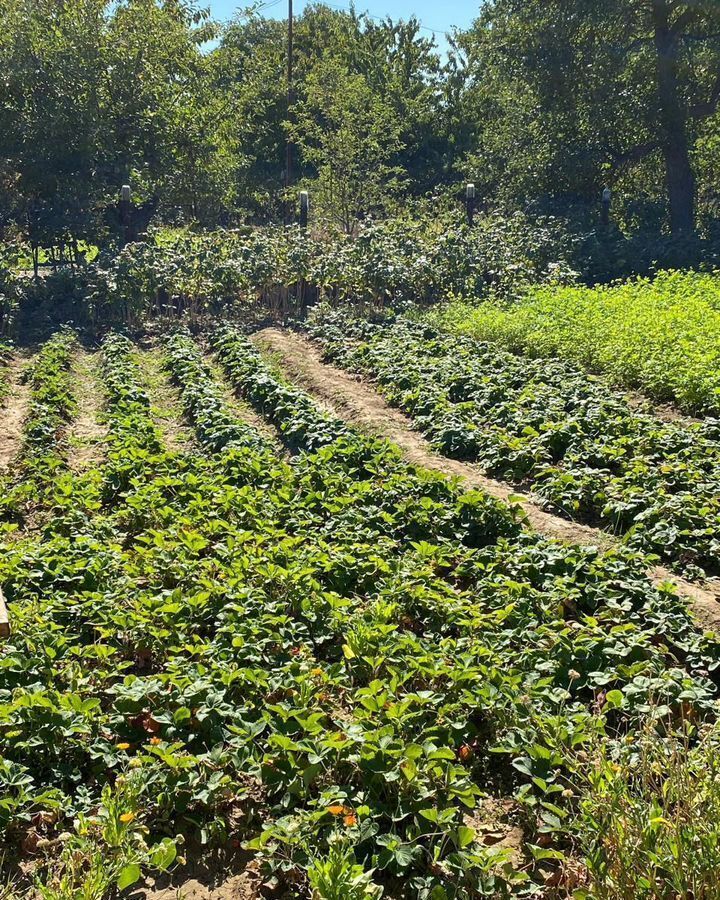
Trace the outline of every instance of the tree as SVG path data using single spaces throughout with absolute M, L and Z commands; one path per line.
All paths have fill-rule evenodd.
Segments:
M 175 0 L 77 0 L 0 0 L 0 67 L 5 74 L 0 90 L 0 188 L 14 197 L 5 224 L 16 223 L 35 245 L 71 244 L 81 237 L 97 243 L 104 241 L 122 183 L 131 182 L 136 200 L 156 208 L 162 200 L 167 215 L 176 211 L 188 218 L 212 222 L 233 198 L 234 178 L 232 169 L 239 155 L 222 94 L 214 90 L 203 44 L 215 34 L 215 27 L 193 4 Z
M 690 233 L 695 227 L 696 174 L 693 167 L 693 151 L 704 120 L 716 112 L 720 98 L 720 5 L 713 0 L 495 0 L 487 5 L 471 32 L 460 40 L 462 48 L 468 55 L 472 99 L 477 115 L 484 116 L 488 138 L 478 158 L 523 157 L 530 167 L 539 169 L 537 186 L 550 194 L 568 192 L 584 197 L 595 196 L 604 180 L 618 180 L 662 159 L 669 226 L 674 234 Z M 514 120 L 515 128 L 501 137 L 491 132 Z M 653 190 L 661 186 L 653 170 L 649 180 Z M 519 148 L 512 150 L 512 130 Z
M 351 233 L 361 217 L 384 209 L 399 187 L 405 172 L 400 166 L 392 164 L 393 158 L 402 147 L 400 121 L 390 105 L 374 93 L 362 75 L 349 73 L 336 59 L 328 58 L 317 64 L 305 81 L 303 95 L 296 108 L 291 134 L 305 161 L 318 174 L 313 186 L 316 206 L 347 233 Z

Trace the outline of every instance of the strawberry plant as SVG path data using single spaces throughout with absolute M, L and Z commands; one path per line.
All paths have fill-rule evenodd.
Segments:
M 654 554 L 692 575 L 717 574 L 720 533 L 720 439 L 715 420 L 692 424 L 662 422 L 647 409 L 636 409 L 604 382 L 564 363 L 518 357 L 493 345 L 437 331 L 431 324 L 405 319 L 375 325 L 343 313 L 318 315 L 309 330 L 322 344 L 327 358 L 375 378 L 388 399 L 407 413 L 441 453 L 479 462 L 490 475 L 529 490 L 559 514 L 600 526 L 623 535 L 629 545 Z
M 67 473 L 47 498 L 42 531 L 25 528 L 0 545 L 0 585 L 11 606 L 14 629 L 0 656 L 0 828 L 5 852 L 25 862 L 15 877 L 18 891 L 31 891 L 24 870 L 45 893 L 94 885 L 98 898 L 135 886 L 144 873 L 175 866 L 184 847 L 244 847 L 256 857 L 266 889 L 288 896 L 482 897 L 538 895 L 548 882 L 562 883 L 586 829 L 587 759 L 599 747 L 613 759 L 635 735 L 652 728 L 659 738 L 688 727 L 690 737 L 715 718 L 720 649 L 714 639 L 697 631 L 684 605 L 669 589 L 652 587 L 643 574 L 644 559 L 630 549 L 610 552 L 553 544 L 526 530 L 509 507 L 407 464 L 397 449 L 338 422 L 296 386 L 284 382 L 241 332 L 223 327 L 213 341 L 229 382 L 275 427 L 289 454 L 280 459 L 273 443 L 240 419 L 198 345 L 183 331 L 167 339 L 164 357 L 198 444 L 180 452 L 165 448 L 143 377 L 142 351 L 126 338 L 110 334 L 100 348 L 108 449 L 91 474 Z M 488 836 L 497 830 L 520 835 L 514 845 L 495 846 Z

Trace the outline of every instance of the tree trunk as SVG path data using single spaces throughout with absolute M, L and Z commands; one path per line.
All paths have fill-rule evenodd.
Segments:
M 692 233 L 695 227 L 695 204 L 696 184 L 690 158 L 687 131 L 687 114 L 680 96 L 677 71 L 678 35 L 673 32 L 669 20 L 669 9 L 667 0 L 652 0 L 652 14 L 656 55 L 658 94 L 661 122 L 671 230 L 674 235 Z

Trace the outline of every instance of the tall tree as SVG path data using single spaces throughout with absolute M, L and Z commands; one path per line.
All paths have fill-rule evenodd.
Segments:
M 485 116 L 488 149 L 480 154 L 498 157 L 500 151 L 516 158 L 520 153 L 529 165 L 519 169 L 539 169 L 540 186 L 549 192 L 568 191 L 583 196 L 594 195 L 605 178 L 617 178 L 657 156 L 662 160 L 669 226 L 675 235 L 693 231 L 695 224 L 696 176 L 693 166 L 693 153 L 703 120 L 715 114 L 720 100 L 720 5 L 714 0 L 491 0 L 470 32 L 460 40 L 467 54 L 476 114 Z M 516 127 L 499 139 L 492 131 L 514 121 Z M 512 130 L 516 131 L 517 150 L 512 149 Z

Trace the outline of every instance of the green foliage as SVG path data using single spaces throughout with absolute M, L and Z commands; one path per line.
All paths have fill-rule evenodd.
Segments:
M 472 231 L 454 215 L 365 222 L 353 237 L 342 234 L 312 235 L 295 226 L 201 232 L 159 232 L 151 242 L 129 244 L 118 253 L 105 253 L 75 275 L 61 273 L 24 286 L 21 311 L 27 320 L 38 316 L 40 311 L 70 317 L 75 321 L 98 326 L 105 324 L 138 325 L 151 318 L 184 318 L 195 325 L 216 314 L 299 313 L 319 296 L 341 303 L 406 306 L 413 302 L 432 303 L 452 293 L 510 298 L 522 296 L 530 283 L 568 283 L 576 279 L 567 261 L 572 246 L 555 220 L 533 224 L 519 214 L 511 217 L 482 216 Z
M 720 279 L 716 273 L 661 272 L 652 280 L 639 280 L 602 288 L 567 288 L 530 290 L 519 302 L 506 307 L 489 303 L 473 307 L 455 303 L 439 317 L 445 327 L 534 356 L 560 358 L 608 375 L 618 385 L 639 389 L 655 400 L 673 402 L 689 413 L 716 415 L 720 410 Z
M 132 182 L 135 202 L 155 209 L 161 196 L 169 214 L 178 205 L 196 220 L 214 216 L 233 197 L 234 137 L 228 127 L 222 98 L 212 91 L 207 60 L 200 47 L 215 33 L 192 4 L 136 0 L 111 5 L 102 0 L 25 3 L 15 0 L 0 2 L 0 65 L 7 74 L 0 128 L 0 183 L 11 199 L 2 225 L 14 223 L 34 246 L 70 245 L 73 252 L 79 239 L 104 240 L 121 230 L 116 206 L 121 184 Z
M 471 338 L 446 335 L 425 323 L 402 320 L 373 325 L 346 315 L 319 314 L 310 332 L 322 341 L 328 359 L 377 379 L 389 400 L 411 415 L 419 427 L 442 453 L 479 462 L 491 476 L 528 488 L 562 515 L 603 526 L 631 544 L 697 576 L 699 567 L 716 574 L 720 532 L 720 445 L 716 421 L 687 425 L 661 422 L 648 410 L 634 409 L 605 383 L 555 360 L 531 360 Z
M 355 861 L 354 855 L 351 849 L 344 847 L 337 841 L 331 845 L 327 858 L 314 859 L 308 870 L 308 878 L 312 894 L 313 900 L 364 900 L 368 898 L 381 896 L 383 890 L 377 885 L 373 885 L 371 879 L 373 873 L 367 873 Z
M 91 475 L 71 475 L 37 500 L 43 531 L 26 530 L 0 546 L 0 584 L 10 603 L 14 629 L 0 659 L 0 825 L 6 847 L 38 849 L 37 875 L 47 898 L 95 897 L 146 872 L 174 864 L 177 833 L 210 845 L 245 844 L 258 855 L 265 875 L 299 896 L 340 896 L 493 897 L 529 894 L 558 874 L 574 833 L 577 799 L 565 788 L 585 771 L 577 752 L 602 740 L 610 752 L 656 714 L 675 727 L 682 716 L 713 716 L 718 645 L 698 632 L 675 594 L 650 586 L 635 555 L 557 546 L 523 530 L 507 507 L 405 463 L 397 449 L 341 426 L 297 389 L 281 382 L 243 335 L 224 328 L 217 340 L 221 362 L 248 400 L 278 426 L 293 454 L 286 463 L 230 414 L 198 349 L 184 333 L 169 339 L 166 358 L 202 447 L 201 453 L 168 453 L 154 430 L 137 349 L 125 338 L 110 334 L 102 349 L 109 435 L 107 456 Z M 510 797 L 526 835 L 517 857 L 482 840 L 491 790 Z
M 717 37 L 720 11 L 712 0 L 505 0 L 486 2 L 472 28 L 457 38 L 466 64 L 467 88 L 459 102 L 473 130 L 468 162 L 482 195 L 496 197 L 512 206 L 531 204 L 543 212 L 592 208 L 597 223 L 600 194 L 605 184 L 615 188 L 614 212 L 622 226 L 631 231 L 690 233 L 695 225 L 695 200 L 699 198 L 701 218 L 714 217 L 711 158 L 697 152 L 717 129 L 718 78 L 720 53 Z
M 337 60 L 329 58 L 318 62 L 305 81 L 302 100 L 294 110 L 295 123 L 289 134 L 301 150 L 305 163 L 318 174 L 309 184 L 321 218 L 337 225 L 346 233 L 352 233 L 361 218 L 381 213 L 400 188 L 405 172 L 400 166 L 392 165 L 393 158 L 402 148 L 400 137 L 402 125 L 390 103 L 377 96 L 363 74 L 350 74 Z
M 650 729 L 627 741 L 619 753 L 611 756 L 604 747 L 595 747 L 583 790 L 586 794 L 581 804 L 581 833 L 593 885 L 591 896 L 603 900 L 623 896 L 670 899 L 689 896 L 713 898 L 718 896 L 717 872 L 719 839 L 718 826 L 720 811 L 720 755 L 717 726 L 704 730 L 698 742 L 688 734 L 661 740 L 656 732 Z

